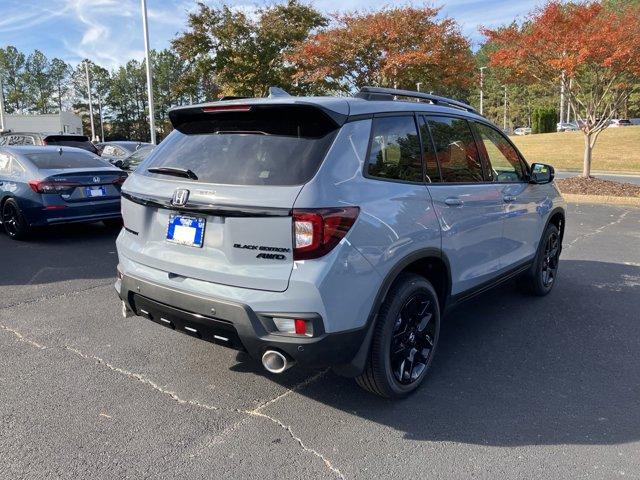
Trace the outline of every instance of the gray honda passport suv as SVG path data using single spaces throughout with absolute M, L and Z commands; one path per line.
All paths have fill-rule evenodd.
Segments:
M 117 240 L 119 259 L 117 287 L 125 316 L 137 315 L 189 335 L 248 353 L 272 373 L 281 373 L 296 363 L 311 367 L 331 367 L 340 374 L 355 377 L 360 386 L 383 397 L 399 398 L 416 389 L 425 377 L 437 347 L 442 317 L 452 306 L 501 282 L 520 276 L 533 294 L 546 295 L 555 285 L 565 221 L 565 203 L 553 182 L 554 168 L 544 164 L 529 165 L 508 138 L 468 105 L 450 99 L 410 91 L 365 87 L 352 98 L 276 96 L 269 98 L 223 101 L 173 109 L 169 114 L 174 130 L 126 181 L 122 189 L 123 228 Z

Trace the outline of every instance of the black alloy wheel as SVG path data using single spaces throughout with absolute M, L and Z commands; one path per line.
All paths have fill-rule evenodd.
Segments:
M 540 241 L 538 253 L 534 262 L 531 268 L 524 279 L 524 284 L 530 293 L 539 296 L 545 296 L 552 290 L 557 281 L 562 238 L 561 234 L 557 226 L 550 224 L 545 230 Z
M 560 244 L 558 231 L 553 231 L 548 237 L 544 249 L 543 260 L 541 272 L 542 278 L 541 277 L 542 283 L 546 288 L 551 288 L 556 277 L 559 262 Z
M 439 298 L 432 284 L 424 277 L 411 273 L 404 273 L 397 279 L 377 312 L 371 343 L 364 371 L 356 378 L 356 382 L 367 391 L 386 398 L 402 398 L 414 391 L 421 385 L 429 370 L 437 345 L 440 327 L 440 313 Z
M 7 199 L 2 206 L 2 221 L 5 231 L 9 237 L 16 240 L 25 238 L 28 232 L 28 228 L 25 223 L 17 203 L 12 199 Z
M 394 326 L 390 352 L 392 372 L 399 383 L 406 385 L 410 384 L 418 380 L 428 365 L 434 349 L 434 342 L 436 331 L 436 325 L 434 319 L 434 306 L 432 300 L 424 292 L 419 292 L 408 298 L 400 312 Z

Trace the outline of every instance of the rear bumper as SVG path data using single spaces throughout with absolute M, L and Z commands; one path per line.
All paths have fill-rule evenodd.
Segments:
M 98 203 L 88 204 L 75 204 L 65 205 L 64 208 L 54 208 L 48 209 L 44 206 L 32 207 L 22 211 L 30 226 L 42 226 L 66 223 L 91 222 L 119 218 L 121 217 L 120 204 L 119 198 L 117 201 L 106 201 Z
M 259 360 L 267 349 L 275 349 L 284 353 L 301 365 L 313 368 L 348 365 L 358 352 L 366 334 L 366 328 L 336 333 L 327 333 L 320 327 L 320 334 L 313 337 L 292 337 L 274 333 L 266 319 L 246 305 L 225 300 L 198 296 L 156 284 L 124 274 L 115 284 L 115 289 L 128 308 L 136 314 L 164 326 L 197 338 L 231 348 L 247 352 L 252 358 Z M 322 326 L 322 319 L 318 316 L 313 319 L 314 325 Z M 291 312 L 282 312 L 282 315 L 291 316 Z

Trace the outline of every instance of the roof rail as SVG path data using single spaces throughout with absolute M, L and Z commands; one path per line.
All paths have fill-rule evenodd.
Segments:
M 414 98 L 419 100 L 426 100 L 433 104 L 455 108 L 474 113 L 479 115 L 478 111 L 471 106 L 465 103 L 445 97 L 431 94 L 407 90 L 403 90 L 391 88 L 364 86 L 355 95 L 355 97 L 367 100 L 393 100 L 397 97 L 401 97 Z

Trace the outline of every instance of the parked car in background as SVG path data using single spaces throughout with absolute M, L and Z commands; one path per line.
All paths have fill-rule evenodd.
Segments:
M 0 146 L 63 146 L 80 148 L 95 154 L 99 153 L 96 147 L 87 136 L 83 135 L 70 134 L 48 133 L 20 132 L 4 132 L 0 138 Z
M 116 166 L 124 170 L 129 171 L 134 171 L 142 161 L 146 159 L 156 146 L 152 144 L 146 144 L 131 154 L 123 160 L 119 166 L 116 161 Z
M 532 133 L 532 129 L 529 127 L 519 127 L 515 129 L 514 130 L 514 134 L 517 135 L 529 135 Z
M 632 124 L 630 120 L 628 119 L 612 119 L 609 126 L 612 127 L 622 127 L 631 126 Z
M 579 127 L 577 123 L 573 122 L 560 122 L 558 123 L 557 124 L 557 132 L 578 131 Z
M 442 314 L 454 304 L 521 274 L 533 295 L 547 295 L 556 283 L 564 226 L 565 202 L 553 182 L 553 166 L 534 163 L 531 167 L 506 135 L 467 104 L 430 94 L 366 86 L 355 97 L 279 97 L 215 102 L 172 109 L 169 114 L 174 130 L 124 183 L 122 194 L 123 227 L 117 240 L 119 260 L 116 284 L 124 316 L 138 315 L 173 330 L 247 353 L 272 373 L 281 373 L 296 364 L 314 368 L 332 367 L 342 375 L 356 377 L 359 386 L 380 396 L 398 398 L 413 392 L 425 378 L 437 347 Z
M 83 149 L 70 147 L 36 146 L 26 147 L 0 147 L 0 220 L 9 238 L 22 239 L 28 235 L 32 227 L 74 222 L 89 222 L 102 221 L 111 227 L 120 224 L 120 188 L 126 178 L 127 174 L 94 154 Z
M 629 119 L 632 125 L 640 125 L 640 118 L 632 118 L 630 119 Z
M 150 143 L 134 141 L 111 141 L 109 142 L 104 142 L 96 144 L 98 148 L 100 156 L 107 160 L 112 164 L 120 167 L 122 161 L 143 146 L 151 145 Z

